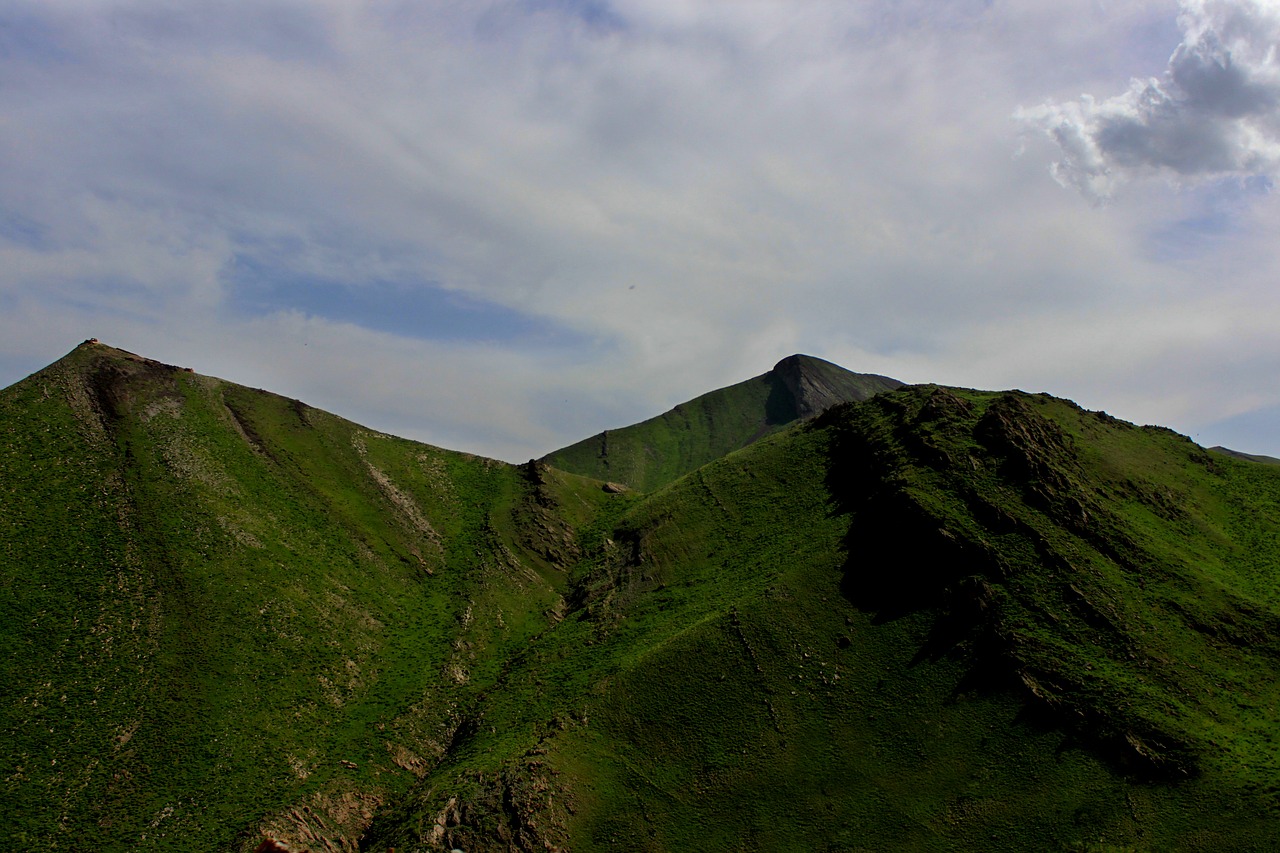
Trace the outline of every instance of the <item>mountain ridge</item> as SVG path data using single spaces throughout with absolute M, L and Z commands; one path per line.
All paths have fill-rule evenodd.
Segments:
M 866 399 L 872 394 L 902 386 L 900 381 L 873 374 L 858 374 L 813 356 L 794 354 L 779 361 L 771 370 L 754 378 L 703 394 L 650 419 L 618 429 L 608 430 L 545 455 L 541 460 L 571 472 L 621 484 L 643 491 L 652 491 L 729 452 L 739 449 L 794 423 L 812 418 L 836 403 Z
M 536 460 L 519 466 L 387 436 L 299 402 L 93 343 L 0 392 L 0 677 L 9 689 L 0 709 L 0 832 L 18 849 L 254 849 L 270 840 L 297 850 L 894 849 L 952 850 L 1257 849 L 1280 846 L 1274 714 L 1280 641 L 1280 470 L 1208 451 L 1169 430 L 1135 426 L 1046 395 L 907 385 L 834 407 L 727 451 L 649 492 L 621 490 Z M 737 398 L 743 425 L 757 418 L 772 386 L 758 382 Z

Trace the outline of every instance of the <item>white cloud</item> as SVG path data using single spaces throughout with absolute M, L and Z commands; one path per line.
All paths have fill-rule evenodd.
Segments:
M 1016 104 L 1125 77 L 1166 56 L 1179 37 L 1170 0 L 819 2 L 412 3 L 260 0 L 204 6 L 143 0 L 17 2 L 0 58 L 0 292 L 0 354 L 8 364 L 42 364 L 86 336 L 304 399 L 372 426 L 517 461 L 760 372 L 794 350 L 832 358 L 853 369 L 977 386 L 1016 384 L 1100 399 L 1128 363 L 1137 385 L 1177 394 L 1158 367 L 1190 311 L 1270 311 L 1265 282 L 1276 273 L 1263 199 L 1235 214 L 1231 235 L 1198 241 L 1196 257 L 1172 260 L 1151 249 L 1154 234 L 1176 234 L 1197 206 L 1167 186 L 1136 188 L 1107 210 L 1091 210 L 1055 187 L 1032 157 L 1014 158 Z M 362 294 L 432 288 L 517 312 L 548 334 L 438 339 L 360 327 Z M 1214 127 L 1261 120 L 1264 55 L 1248 53 L 1244 82 L 1212 76 L 1208 49 L 1186 53 L 1160 89 L 1180 103 L 1218 104 Z M 1249 401 L 1256 375 L 1232 361 L 1233 321 L 1206 327 L 1202 369 L 1219 372 L 1219 393 L 1200 383 L 1179 413 Z M 347 282 L 348 300 L 310 318 L 289 302 L 245 307 L 238 272 L 251 263 L 298 286 Z M 1091 135 L 1107 102 L 1058 108 L 1079 128 L 1077 180 L 1103 193 L 1128 167 Z M 1111 352 L 1113 368 L 1100 378 L 1092 326 L 1118 332 L 1143 305 L 1149 329 Z M 1237 42 L 1259 45 L 1216 4 L 1199 13 L 1239 65 Z M 1202 304 L 1195 282 L 1210 269 L 1223 300 Z M 1226 254 L 1257 262 L 1223 274 Z M 1167 151 L 1150 140 L 1125 152 Z
M 1017 112 L 1021 120 L 1047 133 L 1060 146 L 1062 158 L 1053 165 L 1053 176 L 1065 186 L 1073 186 L 1095 201 L 1108 199 L 1120 183 L 1135 175 L 1158 171 L 1188 180 L 1206 176 L 1274 174 L 1280 167 L 1280 67 L 1275 56 L 1280 35 L 1280 5 L 1272 0 L 1182 0 L 1178 22 L 1183 34 L 1161 78 L 1132 79 L 1128 92 L 1100 101 L 1088 95 L 1067 103 L 1051 102 Z

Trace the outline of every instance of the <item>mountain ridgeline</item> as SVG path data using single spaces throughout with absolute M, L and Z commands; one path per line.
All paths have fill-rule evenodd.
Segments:
M 801 357 L 629 429 L 517 466 L 394 438 L 276 395 L 197 374 L 92 342 L 0 394 L 0 684 L 0 837 L 16 850 L 443 850 L 1216 851 L 1280 849 L 1280 582 L 1280 467 L 1207 450 L 1164 428 L 1135 426 L 1046 395 L 906 385 Z
M 782 359 L 771 371 L 738 384 L 707 393 L 654 418 L 622 429 L 609 430 L 544 456 L 543 461 L 559 469 L 651 492 L 714 460 L 797 422 L 814 417 L 837 403 L 864 400 L 877 393 L 899 387 L 903 383 L 883 376 L 854 373 L 824 360 L 799 354 Z

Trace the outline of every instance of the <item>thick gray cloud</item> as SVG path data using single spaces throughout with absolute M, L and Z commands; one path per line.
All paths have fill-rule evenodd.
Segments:
M 1182 0 L 1178 21 L 1184 40 L 1175 49 L 1161 78 L 1133 79 L 1127 92 L 1100 102 L 1087 95 L 1074 102 L 1045 104 L 1018 112 L 1020 119 L 1047 132 L 1061 148 L 1062 159 L 1053 165 L 1053 174 L 1062 184 L 1074 186 L 1094 201 L 1109 198 L 1119 182 L 1134 174 L 1161 170 L 1185 179 L 1209 176 L 1274 174 L 1280 167 L 1280 69 L 1275 52 L 1280 38 L 1280 5 L 1272 0 Z

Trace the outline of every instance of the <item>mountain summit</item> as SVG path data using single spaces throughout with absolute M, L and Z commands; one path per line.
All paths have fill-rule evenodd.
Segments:
M 876 393 L 901 387 L 901 381 L 878 375 L 854 373 L 823 359 L 796 353 L 778 362 L 766 376 L 779 388 L 777 395 L 783 407 L 789 402 L 795 413 L 794 418 L 787 419 L 784 424 L 796 419 L 804 420 L 815 417 L 838 403 L 861 401 Z
M 631 426 L 607 431 L 548 454 L 542 460 L 565 471 L 622 484 L 645 492 L 659 488 L 715 459 L 746 446 L 793 423 L 814 417 L 837 403 L 862 401 L 877 393 L 902 386 L 900 381 L 883 376 L 856 373 L 814 356 L 795 354 L 781 360 L 771 371 L 748 380 L 699 396 L 658 416 Z
M 515 466 L 388 436 L 296 401 L 90 342 L 0 395 L 0 836 L 12 850 L 576 851 L 899 850 L 941 851 L 1280 850 L 1280 467 L 1211 452 L 1164 428 L 1134 426 L 1047 395 L 907 385 L 822 409 L 832 399 L 890 385 L 803 356 L 610 437 L 610 475 L 635 458 L 640 492 L 536 462 Z

